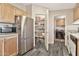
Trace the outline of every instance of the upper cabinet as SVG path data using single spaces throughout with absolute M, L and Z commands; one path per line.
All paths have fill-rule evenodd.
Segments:
M 75 22 L 78 18 L 79 20 L 79 4 L 76 4 L 75 9 L 74 7 L 73 16 Z
M 14 7 L 8 4 L 2 4 L 2 20 L 5 20 L 2 22 L 13 23 L 14 23 L 14 14 L 15 10 L 14 12 Z
M 79 19 L 79 7 L 75 7 L 77 8 L 74 8 L 74 14 L 73 12 L 74 17 L 74 21 L 78 19 Z
M 57 19 L 56 22 L 56 26 L 65 26 L 65 20 L 63 19 Z
M 3 18 L 2 15 L 2 10 L 3 4 L 0 4 L 0 22 L 1 22 L 5 21 L 1 18 Z
M 1 3 L 0 6 L 0 22 L 13 23 L 15 22 L 15 15 L 22 15 L 20 16 L 27 15 L 25 14 L 27 13 L 22 10 L 18 8 L 13 6 L 13 5 L 6 3 Z
M 26 16 L 26 12 L 23 11 L 23 10 L 16 8 L 15 9 L 15 15 Z

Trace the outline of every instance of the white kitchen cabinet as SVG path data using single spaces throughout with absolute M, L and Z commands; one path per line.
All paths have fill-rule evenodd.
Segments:
M 68 37 L 69 37 L 68 42 L 68 47 L 67 45 L 69 53 L 73 56 L 79 56 L 79 44 L 78 35 L 77 37 L 76 33 L 70 33 Z
M 78 18 L 79 20 L 79 7 L 75 7 L 77 8 L 74 8 L 74 11 L 73 14 L 74 12 L 73 16 L 75 22 Z
M 75 8 L 73 10 L 73 21 L 75 21 L 79 19 L 79 3 L 76 3 Z
M 76 46 L 72 40 L 70 38 L 69 44 L 69 48 L 72 55 L 72 56 L 76 56 Z

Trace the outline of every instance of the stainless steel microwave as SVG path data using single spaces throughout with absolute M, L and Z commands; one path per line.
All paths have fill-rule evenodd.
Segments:
M 16 32 L 16 27 L 0 27 L 0 33 L 12 33 Z

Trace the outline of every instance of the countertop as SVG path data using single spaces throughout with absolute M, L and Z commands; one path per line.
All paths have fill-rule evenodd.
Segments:
M 79 38 L 79 33 L 77 32 L 72 32 L 74 33 L 69 32 L 69 34 L 73 35 L 74 37 Z
M 0 33 L 0 38 L 10 37 L 13 36 L 17 35 L 17 33 Z

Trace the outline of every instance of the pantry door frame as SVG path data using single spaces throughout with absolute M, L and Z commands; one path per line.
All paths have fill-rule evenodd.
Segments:
M 43 14 L 36 14 L 35 16 L 34 23 L 34 48 L 36 44 L 35 43 L 36 43 L 35 40 L 36 40 L 35 37 L 35 23 L 36 17 L 37 15 L 41 15 L 45 16 L 45 48 L 48 52 L 49 43 L 48 42 L 49 33 L 48 35 L 48 28 L 49 30 L 48 25 L 49 21 L 48 23 L 48 17 L 47 16 L 49 15 Z

